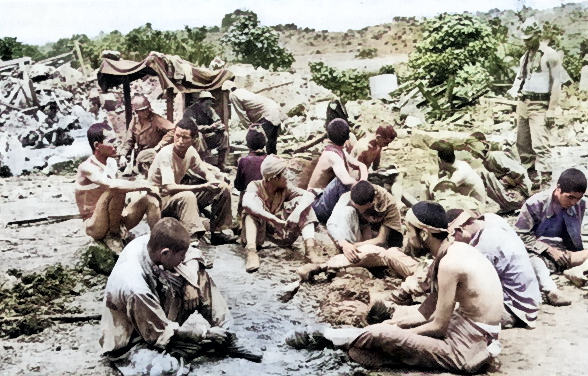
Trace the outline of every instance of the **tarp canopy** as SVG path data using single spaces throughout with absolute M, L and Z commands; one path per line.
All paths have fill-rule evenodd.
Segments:
M 143 61 L 139 62 L 127 60 L 118 60 L 104 59 L 97 75 L 99 85 L 104 93 L 111 88 L 142 78 L 146 75 L 158 76 L 162 89 L 174 88 L 174 92 L 186 93 L 206 90 L 210 91 L 221 87 L 224 82 L 234 77 L 233 73 L 226 69 L 214 70 L 198 67 L 193 64 L 182 59 L 175 55 L 167 55 L 157 52 L 151 52 Z

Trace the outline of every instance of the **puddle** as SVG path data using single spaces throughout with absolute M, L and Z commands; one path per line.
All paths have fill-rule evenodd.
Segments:
M 255 363 L 240 359 L 227 358 L 195 364 L 191 375 L 290 375 L 294 373 L 298 375 L 348 375 L 361 366 L 347 362 L 348 358 L 344 351 L 328 349 L 320 351 L 294 350 L 285 344 L 284 340 L 288 331 L 318 322 L 316 315 L 312 312 L 315 301 L 305 305 L 298 296 L 288 303 L 281 303 L 278 297 L 288 284 L 296 280 L 297 276 L 294 271 L 301 264 L 301 260 L 295 261 L 284 260 L 281 253 L 286 251 L 274 248 L 260 251 L 261 267 L 257 273 L 250 274 L 245 272 L 244 264 L 245 260 L 244 253 L 239 246 L 231 246 L 202 251 L 208 258 L 214 260 L 214 266 L 209 273 L 225 297 L 234 317 L 234 323 L 231 329 L 235 332 L 244 346 L 263 350 L 263 362 Z M 274 250 L 280 254 L 271 255 Z

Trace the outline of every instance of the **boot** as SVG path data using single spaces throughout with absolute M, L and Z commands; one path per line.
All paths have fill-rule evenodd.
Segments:
M 248 249 L 247 255 L 246 268 L 246 272 L 251 273 L 256 271 L 259 269 L 260 263 L 259 257 L 255 249 L 254 248 L 252 249 Z
M 304 241 L 305 255 L 306 259 L 312 263 L 317 264 L 323 262 L 322 253 L 322 249 L 318 245 L 315 239 L 307 239 Z
M 216 166 L 220 169 L 221 172 L 230 172 L 230 169 L 227 169 L 225 165 L 226 158 L 229 151 L 228 147 L 227 149 L 223 150 L 219 152 L 217 158 L 217 162 Z
M 547 293 L 546 298 L 546 303 L 553 306 L 566 306 L 571 304 L 571 300 L 563 295 L 562 292 L 556 289 L 551 291 Z

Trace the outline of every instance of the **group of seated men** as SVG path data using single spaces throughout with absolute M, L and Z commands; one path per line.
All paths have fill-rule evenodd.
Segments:
M 327 141 L 305 191 L 287 181 L 287 160 L 264 152 L 268 138 L 263 126 L 251 126 L 245 138 L 251 153 L 239 160 L 234 187 L 240 191 L 241 237 L 247 253 L 246 270 L 253 273 L 261 266 L 257 252 L 265 240 L 289 247 L 301 234 L 309 262 L 298 270 L 303 282 L 325 270 L 353 266 L 388 266 L 407 279 L 391 297 L 396 302 L 405 302 L 418 295 L 429 295 L 416 313 L 362 329 L 338 331 L 324 326 L 293 334 L 287 341 L 294 347 L 303 347 L 318 336 L 331 340 L 335 346 L 346 347 L 354 360 L 367 365 L 409 364 L 466 372 L 475 372 L 499 353 L 498 336 L 501 327 L 534 326 L 543 291 L 549 304 L 560 305 L 571 304 L 553 282 L 549 273 L 580 268 L 580 280 L 588 268 L 581 240 L 581 224 L 585 208 L 586 176 L 577 169 L 564 170 L 554 189 L 536 194 L 523 203 L 514 231 L 501 217 L 456 207 L 454 211 L 430 201 L 417 203 L 405 213 L 407 248 L 433 255 L 432 264 L 425 268 L 402 250 L 404 233 L 396 200 L 386 189 L 368 182 L 369 169 L 378 163 L 382 149 L 397 137 L 392 126 L 384 126 L 346 150 L 351 130 L 344 119 L 335 119 L 326 124 Z M 117 179 L 117 136 L 104 122 L 90 126 L 87 137 L 94 154 L 79 166 L 76 182 L 76 198 L 88 235 L 121 252 L 121 236 L 145 217 L 152 234 L 133 240 L 121 254 L 106 288 L 101 344 L 106 354 L 123 368 L 136 363 L 131 359 L 147 348 L 184 350 L 175 354 L 190 355 L 182 341 L 233 344 L 234 336 L 225 329 L 231 320 L 226 305 L 207 274 L 197 253 L 189 256 L 189 244 L 200 240 L 209 231 L 211 244 L 222 244 L 232 240 L 221 231 L 232 226 L 231 193 L 224 174 L 203 160 L 194 146 L 195 138 L 214 143 L 201 131 L 198 116 L 191 109 L 173 128 L 156 116 L 138 116 L 148 106 L 142 98 L 135 108 L 140 128 L 131 142 L 140 143 L 141 136 L 153 130 L 162 136 L 142 145 L 142 162 L 152 158 L 145 183 Z M 510 174 L 489 176 L 479 184 L 465 165 L 454 159 L 453 149 L 444 144 L 434 146 L 439 156 L 440 171 L 446 171 L 460 194 L 484 201 L 490 179 L 503 182 L 494 192 L 516 178 Z M 325 224 L 327 232 L 342 254 L 324 262 L 317 250 L 315 224 Z M 483 147 L 481 157 L 485 161 L 499 158 Z M 162 146 L 162 140 L 172 134 L 174 143 Z M 205 93 L 197 104 L 212 100 Z M 127 192 L 144 191 L 130 196 L 127 204 Z M 476 140 L 484 146 L 486 141 L 478 135 Z M 260 360 L 254 355 L 244 354 L 252 360 Z M 201 105 L 206 113 L 211 105 Z

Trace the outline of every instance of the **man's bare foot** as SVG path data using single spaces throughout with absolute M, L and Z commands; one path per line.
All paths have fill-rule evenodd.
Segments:
M 571 304 L 571 300 L 563 295 L 561 291 L 557 290 L 553 290 L 549 292 L 548 292 L 546 296 L 546 303 L 553 306 L 566 306 Z
M 117 254 L 117 255 L 121 253 L 124 248 L 124 245 L 119 235 L 112 234 L 108 234 L 102 241 L 110 250 Z
M 569 269 L 565 270 L 563 274 L 569 281 L 577 287 L 580 288 L 584 286 L 588 280 L 588 279 L 584 273 L 584 269 L 579 266 Z
M 301 281 L 305 282 L 309 281 L 316 275 L 323 271 L 320 265 L 318 264 L 310 263 L 302 266 L 297 270 L 297 272 L 301 280 Z

